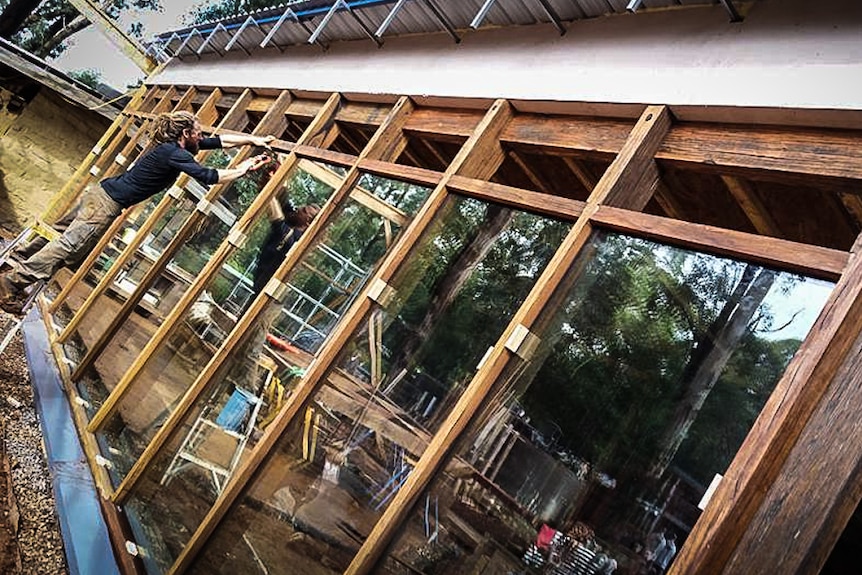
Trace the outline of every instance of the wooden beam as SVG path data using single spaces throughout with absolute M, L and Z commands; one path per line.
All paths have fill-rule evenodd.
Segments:
M 223 91 L 219 88 L 215 88 L 209 94 L 197 110 L 196 115 L 202 125 L 211 125 L 217 122 L 219 114 L 217 105 L 223 96 Z
M 632 121 L 581 117 L 550 116 L 527 114 L 519 114 L 500 137 L 506 145 L 526 147 L 534 151 L 555 154 L 571 153 L 576 151 L 586 156 L 611 159 L 617 154 L 628 137 L 632 127 Z
M 476 127 L 483 118 L 483 111 L 477 110 L 430 108 L 418 108 L 411 117 L 410 122 L 405 128 L 408 133 L 421 137 L 460 144 L 473 134 Z
M 365 172 L 418 185 L 434 187 L 438 184 L 443 175 L 442 173 L 422 168 L 368 159 L 361 159 L 358 164 L 361 170 Z
M 671 120 L 668 110 L 662 106 L 649 106 L 643 113 L 616 157 L 595 187 L 591 195 L 597 203 L 637 210 L 642 209 L 652 196 L 659 182 L 658 170 L 654 158 L 655 152 L 670 128 Z
M 602 205 L 591 218 L 596 226 L 635 236 L 654 240 L 663 243 L 754 263 L 835 282 L 846 268 L 850 256 L 847 252 L 770 237 L 656 216 Z
M 858 500 L 858 493 L 824 491 L 814 502 L 818 514 L 810 528 L 804 525 L 808 520 L 807 504 L 781 513 L 784 498 L 791 497 L 785 483 L 798 473 L 787 466 L 800 461 L 799 449 L 816 449 L 813 445 L 800 443 L 800 439 L 816 435 L 818 426 L 822 428 L 824 411 L 836 408 L 827 405 L 829 389 L 857 341 L 862 325 L 862 241 L 857 240 L 845 270 L 804 342 L 794 356 L 750 431 L 747 439 L 730 465 L 707 507 L 687 539 L 669 573 L 675 575 L 686 573 L 733 573 L 732 567 L 739 564 L 735 556 L 744 549 L 750 549 L 752 536 L 764 537 L 762 513 L 779 518 L 783 529 L 776 529 L 767 549 L 777 548 L 779 536 L 784 552 L 795 556 L 790 560 L 801 566 L 800 553 L 807 553 L 814 534 L 824 519 L 823 501 L 833 497 L 839 506 L 846 505 L 848 496 Z M 822 560 L 822 553 L 835 535 L 833 530 L 814 547 L 813 563 Z M 821 461 L 843 456 L 858 460 L 859 452 L 845 452 L 842 448 L 827 456 L 820 451 Z M 834 385 L 833 392 L 842 394 L 846 385 L 857 386 L 858 379 L 855 375 Z M 749 556 L 752 572 L 758 572 L 768 559 Z M 836 481 L 826 468 L 818 467 L 817 477 L 807 479 Z M 805 534 L 798 552 L 791 549 L 796 541 L 788 541 L 789 533 L 801 535 Z M 783 573 L 817 573 L 809 563 L 808 569 L 779 570 Z M 833 516 L 840 522 L 846 518 L 847 509 L 835 509 Z M 786 524 L 788 517 L 793 514 L 801 523 L 788 530 Z M 840 438 L 842 443 L 859 441 L 856 436 Z M 770 570 L 781 558 L 770 556 Z M 810 419 L 819 409 L 822 415 L 817 419 Z M 791 501 L 795 505 L 800 495 L 793 495 Z M 846 409 L 855 407 L 855 398 Z M 839 429 L 846 424 L 838 419 Z M 858 473 L 850 482 L 858 481 Z
M 571 172 L 574 174 L 583 187 L 587 190 L 588 194 L 592 192 L 598 182 L 598 178 L 588 171 L 584 165 L 578 160 L 570 156 L 562 156 L 562 159 Z
M 682 124 L 673 127 L 656 152 L 656 159 L 693 164 L 699 164 L 719 169 L 727 173 L 726 167 L 748 170 L 769 171 L 775 178 L 779 175 L 807 175 L 836 178 L 862 179 L 862 166 L 858 160 L 859 133 L 835 130 L 789 129 L 726 125 Z
M 772 573 L 820 573 L 849 520 L 855 514 L 862 492 L 862 436 L 859 432 L 859 415 L 862 404 L 859 388 L 862 341 L 848 330 L 847 335 L 854 343 L 828 383 L 828 388 L 796 441 L 778 475 L 768 486 L 768 491 L 727 564 L 724 573 L 763 572 L 768 562 Z M 759 556 L 743 558 L 755 546 Z M 851 324 L 858 330 L 858 320 L 848 318 Z
M 747 181 L 732 175 L 722 175 L 722 180 L 729 191 L 738 203 L 756 231 L 760 234 L 777 237 L 784 237 L 779 227 L 756 193 L 752 185 Z
M 551 191 L 548 185 L 543 181 L 542 177 L 531 168 L 523 159 L 519 153 L 513 150 L 509 150 L 507 154 L 514 162 L 535 187 L 539 191 L 545 194 L 551 194 Z
M 458 176 L 454 176 L 449 180 L 448 187 L 450 191 L 479 199 L 483 201 L 505 205 L 517 209 L 559 219 L 576 220 L 582 213 L 585 203 L 577 200 L 516 188 L 482 180 Z
M 409 223 L 409 218 L 404 212 L 388 204 L 370 192 L 356 185 L 350 192 L 350 198 L 386 219 L 403 227 Z M 340 175 L 315 162 L 303 159 L 299 163 L 299 168 L 336 190 L 342 185 L 344 178 Z
M 135 38 L 129 34 L 111 18 L 105 13 L 100 5 L 92 0 L 68 0 L 86 19 L 91 22 L 116 46 L 143 71 L 148 74 L 154 73 L 158 67 L 158 62 L 149 56 Z
M 266 429 L 251 455 L 242 462 L 216 502 L 193 535 L 168 573 L 182 573 L 187 569 L 231 506 L 239 496 L 254 473 L 273 448 L 281 435 L 309 397 L 335 359 L 341 346 L 351 337 L 355 325 L 348 322 L 337 327 L 317 355 L 317 360 L 312 362 L 302 380 L 293 391 L 277 417 Z M 234 350 L 271 300 L 266 294 L 260 294 L 234 327 L 219 350 L 189 390 L 190 401 L 183 400 L 172 415 L 184 416 L 181 410 L 188 410 L 193 400 L 202 392 Z M 359 158 L 370 156 L 385 160 L 394 160 L 407 142 L 403 134 L 404 123 L 412 111 L 413 105 L 409 99 L 403 98 L 397 102 Z M 324 206 L 319 215 L 290 251 L 285 261 L 274 274 L 277 279 L 284 279 L 289 271 L 296 265 L 311 246 L 315 237 L 321 233 L 329 218 L 362 174 L 354 165 L 348 173 L 341 186 Z M 166 423 L 147 448 L 149 449 L 163 433 L 162 443 L 167 440 L 169 431 Z M 359 297 L 352 308 L 367 305 L 366 298 Z M 355 314 L 347 314 L 347 318 L 362 319 Z

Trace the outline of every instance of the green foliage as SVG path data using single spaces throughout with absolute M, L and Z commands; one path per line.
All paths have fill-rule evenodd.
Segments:
M 634 470 L 645 472 L 658 452 L 676 406 L 686 389 L 686 369 L 739 281 L 744 264 L 670 248 L 622 236 L 604 235 L 593 244 L 592 257 L 583 267 L 555 325 L 560 329 L 552 352 L 522 400 L 535 425 L 546 426 L 548 421 L 560 425 L 566 448 L 614 476 L 629 474 Z M 761 304 L 760 313 L 732 355 L 676 457 L 676 464 L 698 479 L 706 482 L 729 463 L 800 341 L 770 341 L 754 330 L 771 326 L 771 313 Z
M 201 6 L 197 7 L 184 19 L 192 24 L 198 24 L 231 17 L 243 15 L 256 10 L 275 7 L 290 3 L 283 0 L 213 0 Z
M 97 90 L 102 81 L 100 72 L 93 69 L 85 69 L 83 70 L 78 70 L 67 73 L 69 76 L 87 86 Z
M 90 25 L 88 21 L 80 15 L 73 5 L 65 0 L 45 0 L 28 17 L 21 28 L 16 31 L 12 38 L 13 43 L 38 56 L 45 58 L 58 57 L 66 48 L 66 39 Z M 98 3 L 108 16 L 115 19 L 128 10 L 133 9 L 152 11 L 162 10 L 160 0 L 110 0 Z M 141 30 L 140 25 L 132 25 L 131 32 L 140 34 Z M 4 9 L 9 4 L 8 0 L 1 0 L 0 8 Z

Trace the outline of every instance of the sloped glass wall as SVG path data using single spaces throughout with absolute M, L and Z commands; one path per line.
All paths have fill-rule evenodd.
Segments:
M 196 573 L 341 573 L 409 475 L 487 351 L 507 325 L 568 230 L 570 225 L 472 199 L 449 197 L 420 244 L 406 258 L 391 284 L 392 292 L 365 317 L 314 396 L 287 429 L 239 501 L 213 535 L 192 570 Z
M 610 233 L 595 233 L 532 330 L 542 342 L 528 361 L 514 357 L 451 457 L 421 498 L 387 554 L 381 572 L 439 574 L 484 573 L 648 573 L 670 564 L 700 514 L 699 505 L 712 480 L 726 469 L 830 293 L 831 284 L 748 264 Z

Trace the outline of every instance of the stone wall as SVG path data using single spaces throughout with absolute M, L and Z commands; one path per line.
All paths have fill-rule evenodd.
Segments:
M 36 97 L 25 106 L 19 114 L 10 114 L 4 107 L 0 112 L 0 226 L 7 235 L 15 233 L 33 221 L 45 208 L 51 198 L 73 174 L 76 168 L 110 125 L 110 119 L 69 102 L 47 88 L 42 88 Z M 1 91 L 0 98 L 6 103 L 9 92 Z

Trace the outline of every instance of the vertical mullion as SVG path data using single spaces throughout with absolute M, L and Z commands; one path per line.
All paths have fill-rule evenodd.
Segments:
M 636 201 L 645 194 L 640 190 L 626 187 L 626 183 L 634 178 L 639 179 L 645 163 L 653 160 L 655 150 L 669 127 L 667 111 L 648 108 L 632 131 L 627 141 L 590 196 L 583 212 L 560 246 L 498 341 L 492 352 L 458 400 L 410 474 L 374 527 L 345 573 L 352 575 L 363 575 L 371 571 L 411 509 L 471 420 L 485 402 L 490 389 L 508 363 L 511 355 L 504 345 L 516 328 L 522 326 L 530 329 L 555 292 L 591 234 L 592 228 L 589 219 L 611 192 L 622 187 L 629 198 Z M 478 166 L 483 162 L 483 155 L 469 155 L 472 164 Z M 469 172 L 458 175 L 474 176 Z M 635 185 L 649 187 L 641 183 Z

